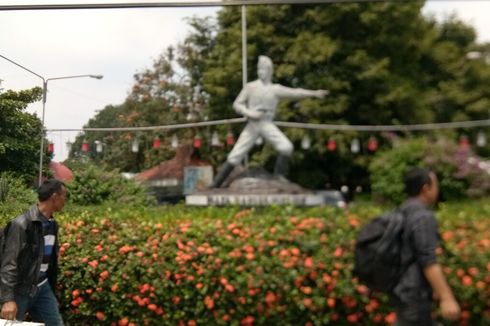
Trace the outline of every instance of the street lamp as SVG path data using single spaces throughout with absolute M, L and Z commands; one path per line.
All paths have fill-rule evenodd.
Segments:
M 87 74 L 85 75 L 81 75 L 67 76 L 57 77 L 45 79 L 41 77 L 43 80 L 43 98 L 42 103 L 43 101 L 42 118 L 42 128 L 44 128 L 45 109 L 47 98 L 48 82 L 52 80 L 68 79 L 79 78 L 85 78 L 85 77 L 98 79 L 102 79 L 104 75 L 95 75 Z M 42 172 L 43 160 L 44 134 L 42 131 L 41 133 L 40 150 L 39 173 L 38 185 L 40 186 L 42 181 Z
M 0 57 L 27 71 L 36 76 L 42 79 L 43 83 L 43 95 L 42 102 L 43 106 L 42 111 L 41 139 L 40 144 L 40 152 L 39 175 L 38 184 L 40 187 L 42 180 L 43 153 L 44 147 L 44 127 L 45 109 L 47 98 L 48 82 L 52 80 L 82 78 L 88 77 L 89 78 L 102 79 L 104 75 L 90 75 L 92 74 L 80 75 L 66 76 L 49 78 L 45 78 L 29 69 L 10 59 L 0 54 Z

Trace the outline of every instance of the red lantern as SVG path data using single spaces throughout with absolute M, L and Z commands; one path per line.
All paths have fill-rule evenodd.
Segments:
M 462 135 L 459 140 L 459 148 L 462 150 L 467 151 L 469 148 L 470 142 L 469 144 L 469 139 L 466 135 Z
M 193 142 L 193 144 L 194 148 L 199 149 L 202 145 L 202 140 L 200 136 L 195 136 Z
M 161 147 L 161 143 L 160 138 L 156 137 L 155 139 L 154 137 L 153 144 L 153 148 L 156 149 L 160 148 Z
M 226 139 L 226 144 L 229 146 L 231 146 L 235 144 L 235 141 L 234 136 L 231 132 L 227 134 Z
M 368 141 L 368 146 L 367 146 L 369 151 L 372 152 L 373 152 L 377 151 L 378 147 L 378 143 L 376 138 L 375 137 L 371 137 Z
M 82 144 L 82 152 L 88 152 L 89 150 L 89 146 L 88 142 L 84 141 Z
M 54 144 L 50 142 L 49 144 L 48 142 L 48 145 L 47 150 L 49 154 L 53 153 L 54 151 Z
M 336 150 L 337 149 L 337 145 L 335 140 L 333 138 L 329 138 L 331 139 L 328 139 L 327 146 L 328 151 L 331 151 L 332 152 Z

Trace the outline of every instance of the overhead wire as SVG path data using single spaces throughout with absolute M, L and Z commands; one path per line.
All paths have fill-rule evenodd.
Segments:
M 339 3 L 372 2 L 408 2 L 413 0 L 305 0 L 301 1 L 295 0 L 205 0 L 201 1 L 168 1 L 146 2 L 132 2 L 104 3 L 52 4 L 22 4 L 0 5 L 0 11 L 17 10 L 66 10 L 79 9 L 83 10 L 88 9 L 118 9 L 141 8 L 154 8 L 177 7 L 205 7 L 228 6 L 259 5 L 301 4 L 320 4 L 324 3 L 328 4 Z
M 490 126 L 490 118 L 483 120 L 479 120 L 452 122 L 437 123 L 417 124 L 389 125 L 357 125 L 335 124 L 321 124 L 277 121 L 273 122 L 279 127 L 322 130 L 343 131 L 374 132 L 401 131 L 419 131 L 441 129 L 456 129 L 469 128 L 486 127 Z M 137 127 L 109 127 L 103 128 L 89 127 L 74 129 L 45 129 L 50 132 L 76 131 L 83 132 L 90 132 L 139 131 L 169 130 L 189 128 L 194 128 L 217 125 L 243 123 L 248 120 L 245 118 L 236 118 L 232 119 L 227 119 L 187 123 L 164 125 Z

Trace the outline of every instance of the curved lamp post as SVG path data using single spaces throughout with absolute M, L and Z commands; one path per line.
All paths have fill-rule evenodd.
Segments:
M 66 76 L 49 78 L 45 79 L 39 75 L 43 80 L 43 97 L 42 101 L 43 105 L 42 112 L 42 128 L 44 128 L 45 109 L 47 98 L 48 82 L 52 80 L 82 78 L 88 77 L 89 78 L 102 79 L 104 75 L 93 75 L 87 74 L 85 75 L 80 75 Z M 41 133 L 40 150 L 39 171 L 38 186 L 40 186 L 42 181 L 42 175 L 44 143 L 44 129 Z
M 41 139 L 40 144 L 40 150 L 39 171 L 38 186 L 40 186 L 42 181 L 43 154 L 44 146 L 44 126 L 45 110 L 47 98 L 48 82 L 52 80 L 82 78 L 88 77 L 89 78 L 102 79 L 104 75 L 93 75 L 89 74 L 81 75 L 65 76 L 49 78 L 45 78 L 29 69 L 10 59 L 0 54 L 0 57 L 27 71 L 36 76 L 42 79 L 43 83 L 43 95 L 42 102 L 43 106 L 42 111 Z

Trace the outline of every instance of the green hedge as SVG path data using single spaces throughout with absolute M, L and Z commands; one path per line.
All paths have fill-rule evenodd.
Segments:
M 442 138 L 436 141 L 427 142 L 426 138 L 407 138 L 409 139 L 398 140 L 394 148 L 378 152 L 371 162 L 369 168 L 372 192 L 375 199 L 399 204 L 405 197 L 404 192 L 403 177 L 408 170 L 416 166 L 430 168 L 438 175 L 441 197 L 446 200 L 460 200 L 464 198 L 483 198 L 490 195 L 490 175 L 478 165 L 480 159 L 470 151 L 467 153 L 459 148 L 457 144 Z
M 26 186 L 22 178 L 16 176 L 8 172 L 0 172 L 0 226 L 4 225 L 11 219 L 23 212 L 30 205 L 36 202 L 37 198 L 36 192 L 32 189 Z
M 109 202 L 118 203 L 124 205 L 152 205 L 156 204 L 155 198 L 149 195 L 148 190 L 142 185 L 137 183 L 133 180 L 126 179 L 116 170 L 107 170 L 102 167 L 89 163 L 84 163 L 78 162 L 77 166 L 72 163 L 74 174 L 74 179 L 66 184 L 68 191 L 69 201 L 79 205 L 97 205 Z
M 97 208 L 73 209 L 61 216 L 61 275 L 59 285 L 62 312 L 67 325 L 303 325 L 390 324 L 395 317 L 384 296 L 367 297 L 365 288 L 352 279 L 353 241 L 359 225 L 368 218 L 380 213 L 380 207 L 357 205 L 349 212 L 325 208 L 301 209 L 273 207 L 265 209 L 241 210 L 237 208 L 187 208 L 182 206 L 153 208 Z M 472 202 L 467 205 L 443 205 L 438 215 L 447 246 L 457 254 L 456 258 L 441 257 L 451 284 L 464 309 L 465 325 L 482 325 L 490 323 L 489 291 L 490 253 L 490 205 L 484 202 Z

